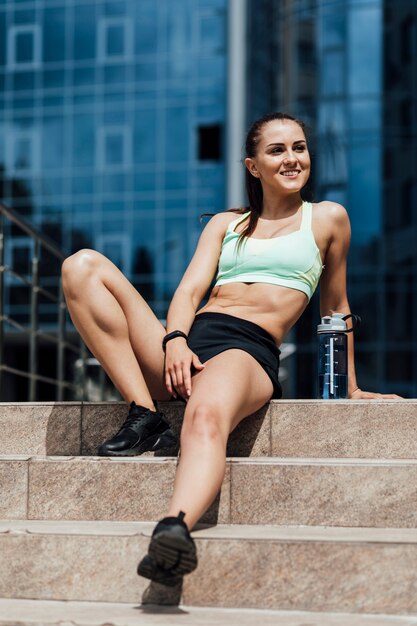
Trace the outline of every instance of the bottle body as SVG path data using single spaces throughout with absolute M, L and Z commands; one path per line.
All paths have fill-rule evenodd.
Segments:
M 320 332 L 318 336 L 319 345 L 318 356 L 319 392 L 319 398 L 324 399 L 347 399 L 348 395 L 347 354 L 347 335 L 343 332 Z

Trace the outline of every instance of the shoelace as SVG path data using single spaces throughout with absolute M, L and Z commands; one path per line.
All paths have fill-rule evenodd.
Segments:
M 149 413 L 151 413 L 150 409 L 145 413 L 144 411 L 143 413 L 138 415 L 138 412 L 137 407 L 133 407 L 130 411 L 127 418 L 121 427 L 120 431 L 121 430 L 128 428 L 136 424 L 140 421 L 147 417 Z

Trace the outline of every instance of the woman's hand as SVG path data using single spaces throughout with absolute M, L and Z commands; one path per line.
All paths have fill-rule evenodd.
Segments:
M 357 400 L 360 399 L 374 399 L 378 400 L 391 399 L 404 399 L 400 396 L 395 394 L 383 394 L 379 393 L 362 391 L 359 387 L 353 391 L 353 392 L 349 394 L 349 399 Z
M 175 399 L 178 394 L 187 401 L 191 393 L 191 366 L 198 370 L 202 370 L 205 366 L 200 361 L 197 355 L 190 350 L 184 338 L 178 337 L 169 341 L 166 346 L 165 371 L 165 382 L 167 389 Z

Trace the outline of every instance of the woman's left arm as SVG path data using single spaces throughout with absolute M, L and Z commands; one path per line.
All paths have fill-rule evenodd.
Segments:
M 332 224 L 329 243 L 327 249 L 324 262 L 324 268 L 320 283 L 320 308 L 321 316 L 330 315 L 335 312 L 350 314 L 350 309 L 347 296 L 346 284 L 347 258 L 350 242 L 351 232 L 349 219 L 346 209 L 338 204 L 332 202 L 328 209 L 330 218 L 328 223 Z M 353 399 L 400 399 L 400 396 L 393 394 L 384 394 L 362 391 L 357 384 L 354 359 L 354 339 L 352 331 L 348 336 L 348 398 Z

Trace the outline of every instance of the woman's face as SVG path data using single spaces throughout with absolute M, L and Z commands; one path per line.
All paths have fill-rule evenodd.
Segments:
M 284 192 L 293 193 L 302 189 L 307 182 L 310 174 L 310 158 L 304 133 L 301 127 L 295 122 L 291 120 L 274 120 L 265 124 L 262 129 L 256 156 L 245 160 L 245 165 L 253 175 L 261 180 L 263 188 L 268 187 Z

